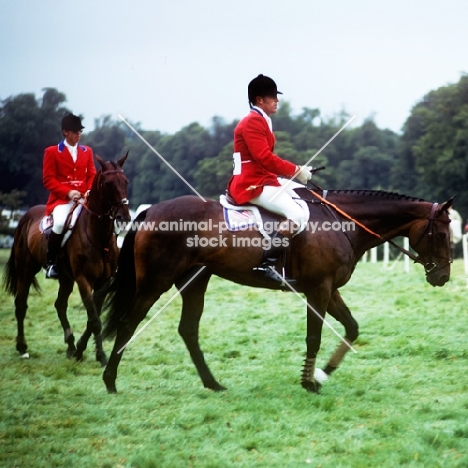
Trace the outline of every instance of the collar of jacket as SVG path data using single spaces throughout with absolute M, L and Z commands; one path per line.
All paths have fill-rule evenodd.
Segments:
M 63 139 L 58 145 L 58 150 L 60 153 L 64 151 L 65 147 L 65 144 Z M 82 145 L 78 145 L 78 148 L 84 152 L 88 151 L 87 150 L 87 147 Z

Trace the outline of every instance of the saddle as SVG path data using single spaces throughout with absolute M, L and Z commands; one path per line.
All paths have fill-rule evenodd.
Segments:
M 80 203 L 76 203 L 71 209 L 67 217 L 65 225 L 65 230 L 63 238 L 61 245 L 62 247 L 65 245 L 71 234 L 78 218 L 82 210 L 82 206 Z M 48 238 L 52 230 L 53 224 L 53 218 L 50 214 L 42 218 L 39 224 L 39 228 L 40 232 Z
M 220 196 L 220 203 L 223 208 L 224 221 L 228 230 L 232 232 L 253 229 L 257 229 L 266 239 L 270 239 L 271 235 L 275 234 L 280 223 L 286 219 L 285 217 L 269 211 L 262 207 L 248 203 L 241 205 L 236 204 L 236 203 L 230 194 L 227 191 L 226 194 Z M 305 201 L 298 197 L 295 201 L 309 214 L 309 209 L 308 205 Z

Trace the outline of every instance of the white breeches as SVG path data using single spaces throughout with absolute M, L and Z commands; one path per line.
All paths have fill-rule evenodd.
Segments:
M 67 217 L 71 210 L 74 205 L 74 203 L 71 199 L 68 203 L 56 206 L 52 212 L 53 224 L 52 231 L 57 234 L 61 234 L 63 233 Z
M 283 216 L 292 221 L 297 225 L 299 229 L 295 234 L 299 233 L 306 227 L 308 220 L 308 213 L 303 210 L 293 199 L 293 197 L 299 197 L 292 189 L 298 185 L 291 182 L 286 188 L 274 186 L 264 186 L 262 193 L 258 196 L 250 200 L 250 203 L 261 206 L 270 211 Z M 290 181 L 287 179 L 279 179 L 279 181 L 282 185 Z

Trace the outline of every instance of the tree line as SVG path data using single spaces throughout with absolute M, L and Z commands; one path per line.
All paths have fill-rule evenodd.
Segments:
M 463 75 L 457 83 L 443 86 L 426 94 L 412 109 L 399 135 L 389 129 L 379 129 L 371 117 L 358 127 L 346 129 L 312 161 L 315 166 L 326 166 L 326 170 L 315 174 L 313 181 L 323 188 L 386 190 L 440 202 L 456 194 L 455 207 L 465 220 L 468 216 L 468 75 Z M 0 103 L 0 205 L 6 206 L 15 204 L 27 207 L 45 202 L 48 195 L 42 185 L 42 161 L 44 148 L 62 140 L 60 125 L 63 115 L 68 112 L 65 94 L 54 88 L 45 88 L 40 99 L 30 93 L 9 97 Z M 226 122 L 223 118 L 214 116 L 208 129 L 195 122 L 172 134 L 143 129 L 141 125 L 132 123 L 142 137 L 154 148 L 203 196 L 216 198 L 224 191 L 232 172 L 233 130 L 238 121 Z M 81 142 L 92 147 L 95 153 L 106 159 L 117 159 L 127 151 L 131 153 L 124 167 L 130 182 L 129 195 L 133 210 L 141 203 L 155 203 L 178 196 L 192 193 L 191 189 L 165 164 L 143 140 L 124 123 L 105 116 L 95 121 L 95 129 L 83 134 Z M 351 117 L 343 112 L 328 118 L 322 117 L 319 109 L 305 108 L 298 114 L 293 114 L 290 103 L 283 101 L 273 119 L 277 139 L 276 152 L 282 157 L 299 164 L 306 163 Z

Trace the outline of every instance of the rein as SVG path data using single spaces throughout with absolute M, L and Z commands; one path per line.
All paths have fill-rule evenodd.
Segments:
M 327 200 L 312 189 L 308 189 L 311 193 L 323 203 L 331 207 L 347 219 L 351 221 L 360 227 L 368 233 L 376 237 L 383 242 L 387 242 L 409 257 L 416 263 L 423 265 L 426 273 L 426 275 L 434 271 L 437 265 L 433 262 L 425 263 L 409 251 L 395 243 L 392 239 L 386 239 L 349 215 L 334 204 Z M 433 203 L 428 223 L 423 235 L 429 230 L 428 234 L 431 240 L 431 252 L 432 250 L 432 242 L 433 238 L 432 235 L 433 225 L 438 204 L 439 203 Z
M 119 208 L 123 205 L 129 205 L 129 199 L 125 198 L 115 202 L 109 202 L 106 198 L 104 193 L 104 200 L 109 206 L 109 211 L 105 213 L 101 214 L 97 213 L 89 208 L 87 203 L 87 199 L 83 202 L 76 202 L 81 204 L 89 213 L 101 219 L 108 216 L 110 220 L 115 220 L 115 215 Z M 105 174 L 120 173 L 124 174 L 124 171 L 120 169 L 113 170 L 109 170 L 105 171 Z M 111 209 L 116 205 L 118 206 L 115 211 Z M 102 190 L 102 181 L 100 181 L 100 187 Z M 102 171 L 99 177 L 102 177 Z
M 78 204 L 78 203 L 82 205 L 84 209 L 85 209 L 91 214 L 101 219 L 105 217 L 109 217 L 109 219 L 114 220 L 115 218 L 115 213 L 111 209 L 107 212 L 102 214 L 97 213 L 89 208 L 87 203 L 86 201 L 84 202 L 79 201 L 75 202 Z M 113 205 L 118 205 L 117 210 L 120 206 L 129 204 L 129 200 L 127 198 L 123 198 L 122 200 L 114 202 L 107 202 L 112 209 Z

